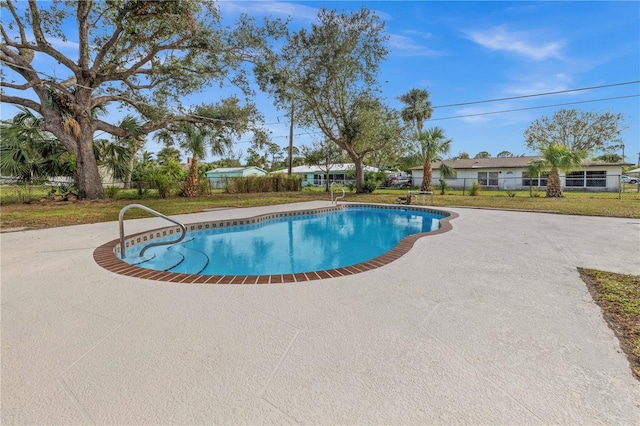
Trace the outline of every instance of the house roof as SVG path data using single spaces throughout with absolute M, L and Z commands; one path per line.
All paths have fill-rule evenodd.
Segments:
M 266 173 L 266 171 L 258 167 L 254 166 L 247 166 L 243 167 L 236 167 L 218 168 L 208 171 L 207 173 L 211 172 L 218 173 L 226 173 L 237 172 L 249 169 L 256 169 L 262 171 Z
M 458 159 L 456 160 L 444 160 L 445 164 L 455 169 L 470 169 L 493 168 L 500 168 L 504 169 L 511 168 L 524 168 L 533 160 L 541 159 L 543 157 L 537 156 L 521 156 L 519 157 L 507 157 Z M 584 161 L 583 166 L 625 166 L 629 163 L 614 163 L 598 161 Z M 437 161 L 432 164 L 432 169 L 438 169 L 443 161 Z M 422 170 L 422 166 L 412 167 L 412 170 Z
M 325 167 L 316 166 L 303 165 L 301 166 L 297 166 L 292 168 L 292 173 L 297 173 L 301 174 L 306 173 L 325 173 Z M 355 170 L 355 163 L 344 163 L 342 164 L 336 164 L 330 166 L 330 172 L 334 173 L 338 172 L 342 172 L 351 171 Z M 379 170 L 377 168 L 369 166 L 364 166 L 364 170 L 368 172 L 376 172 Z M 287 173 L 289 169 L 284 169 L 271 172 L 274 173 Z

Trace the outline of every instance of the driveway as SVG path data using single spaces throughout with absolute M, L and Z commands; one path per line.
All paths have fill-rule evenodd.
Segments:
M 640 424 L 640 383 L 633 378 L 627 360 L 577 272 L 576 266 L 640 275 L 640 219 L 602 218 L 456 208 L 452 231 L 419 239 L 410 251 L 392 264 L 356 275 L 304 283 L 261 285 L 206 285 L 157 282 L 113 274 L 94 264 L 93 249 L 119 236 L 117 222 L 1 234 L 2 314 L 1 379 L 1 424 L 420 424 L 449 423 L 496 424 Z M 268 212 L 326 206 L 329 202 L 312 202 L 281 206 L 223 210 L 175 217 L 185 223 L 252 216 Z M 165 225 L 156 218 L 126 221 L 128 234 Z

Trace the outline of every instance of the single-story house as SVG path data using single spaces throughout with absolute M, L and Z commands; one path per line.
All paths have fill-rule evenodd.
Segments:
M 216 188 L 224 188 L 226 180 L 236 178 L 252 176 L 264 176 L 268 173 L 259 167 L 253 166 L 247 166 L 243 167 L 217 168 L 206 172 L 206 175 L 211 187 Z
M 629 170 L 625 173 L 630 176 L 640 177 L 640 168 L 635 168 L 637 169 L 635 169 Z
M 301 165 L 292 168 L 292 175 L 301 176 L 303 186 L 325 186 L 326 168 L 327 167 Z M 328 178 L 329 184 L 334 182 L 344 184 L 352 183 L 354 180 L 352 175 L 355 175 L 355 163 L 345 163 L 343 164 L 335 164 L 330 166 Z M 378 172 L 377 168 L 368 166 L 364 166 L 364 172 Z M 288 169 L 282 169 L 271 173 L 288 173 Z
M 540 159 L 539 155 L 516 157 L 447 160 L 443 162 L 456 170 L 456 177 L 445 180 L 449 187 L 459 189 L 470 188 L 473 182 L 479 182 L 483 187 L 507 190 L 524 189 L 531 187 L 546 187 L 547 174 L 532 178 L 525 176 L 524 171 L 528 164 L 533 160 Z M 560 177 L 563 190 L 618 191 L 622 168 L 631 164 L 627 163 L 612 163 L 597 161 L 585 161 L 582 166 L 568 173 L 560 171 Z M 432 186 L 439 187 L 441 161 L 432 163 Z M 421 186 L 423 178 L 423 170 L 422 165 L 411 169 L 414 185 Z

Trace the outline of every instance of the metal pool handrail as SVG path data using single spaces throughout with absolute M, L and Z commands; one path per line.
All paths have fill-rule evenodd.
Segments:
M 131 208 L 138 208 L 171 222 L 179 226 L 181 230 L 181 235 L 178 239 L 173 241 L 157 242 L 150 243 L 143 247 L 139 256 L 143 256 L 144 252 L 149 248 L 155 246 L 165 245 L 178 243 L 184 239 L 186 235 L 186 227 L 181 223 L 145 206 L 138 204 L 131 204 L 126 206 L 120 211 L 119 216 L 120 244 L 121 259 L 126 257 L 125 247 L 124 226 L 123 219 L 124 221 L 124 213 Z
M 331 188 L 331 202 L 336 204 L 337 206 L 338 199 L 344 199 L 346 194 L 344 188 L 336 183 L 337 182 L 332 182 L 330 186 Z M 336 187 L 341 190 L 342 190 L 342 195 L 335 198 L 335 200 L 334 201 L 333 194 L 333 188 Z

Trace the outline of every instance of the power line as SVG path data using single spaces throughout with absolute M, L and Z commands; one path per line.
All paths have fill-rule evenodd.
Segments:
M 586 87 L 580 88 L 549 92 L 518 96 L 476 101 L 442 105 L 431 107 L 434 109 L 470 105 L 502 101 L 521 99 L 544 96 L 558 94 L 568 93 L 581 91 L 598 89 L 619 86 L 634 84 L 640 83 L 640 81 L 628 81 L 630 82 L 625 82 L 603 85 Z
M 566 103 L 522 108 L 513 109 L 480 113 L 461 115 L 447 117 L 437 118 L 432 118 L 428 121 L 435 121 L 469 117 L 480 116 L 504 113 L 513 112 L 536 109 L 570 105 L 596 102 L 612 100 L 629 98 L 636 97 L 640 97 L 640 93 L 632 95 L 613 97 L 582 101 L 578 101 Z
M 469 114 L 459 115 L 437 118 L 432 118 L 426 121 L 435 121 L 455 119 L 490 115 L 513 112 L 562 106 L 587 103 L 591 103 L 605 101 L 640 97 L 640 94 L 632 94 L 634 95 L 629 95 L 614 97 L 603 98 L 581 101 L 539 106 L 521 108 L 504 110 Z M 305 131 L 302 133 L 297 133 L 293 136 L 311 136 L 324 133 L 320 131 L 311 132 Z M 270 139 L 288 138 L 287 134 L 278 136 L 271 136 Z M 235 142 L 239 144 L 250 143 L 250 140 Z

